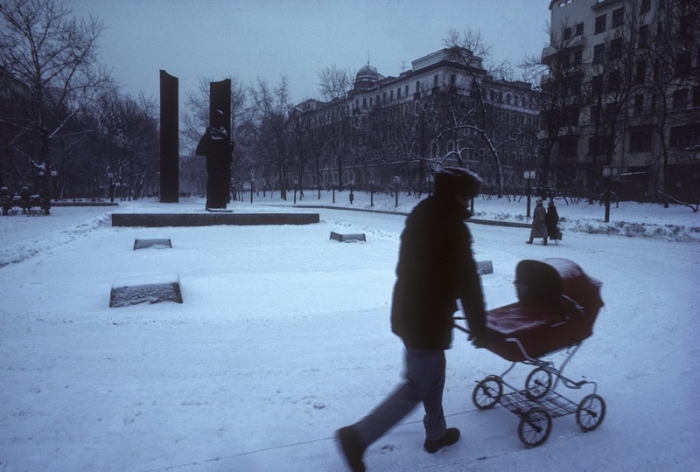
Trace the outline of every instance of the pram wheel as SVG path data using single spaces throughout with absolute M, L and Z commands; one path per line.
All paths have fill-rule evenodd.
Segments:
M 552 417 L 544 408 L 536 407 L 521 415 L 521 420 L 518 427 L 518 434 L 520 439 L 526 446 L 531 448 L 539 446 L 546 441 L 551 431 L 552 425 Z
M 537 400 L 543 398 L 549 391 L 552 386 L 552 374 L 544 368 L 538 367 L 531 371 L 529 375 L 527 376 L 525 384 L 526 391 L 525 392 L 526 396 L 531 400 Z
M 500 377 L 494 375 L 490 375 L 479 382 L 473 391 L 472 398 L 474 404 L 478 409 L 483 410 L 493 408 L 501 399 L 503 392 L 503 383 Z
M 595 429 L 601 424 L 605 416 L 606 410 L 606 406 L 602 397 L 596 394 L 590 394 L 581 401 L 576 412 L 576 421 L 580 428 L 585 432 L 593 431 Z

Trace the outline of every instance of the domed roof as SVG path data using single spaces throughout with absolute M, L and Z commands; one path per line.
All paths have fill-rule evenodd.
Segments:
M 379 75 L 376 68 L 368 64 L 359 69 L 356 75 L 356 80 L 371 80 L 375 81 L 379 79 Z
M 378 73 L 376 67 L 371 66 L 369 63 L 359 69 L 356 75 L 354 83 L 355 89 L 368 89 L 372 87 L 380 80 L 385 79 L 382 75 Z

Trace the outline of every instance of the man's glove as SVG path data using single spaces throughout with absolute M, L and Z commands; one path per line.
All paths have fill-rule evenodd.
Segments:
M 488 334 L 484 331 L 470 331 L 468 340 L 472 342 L 473 345 L 477 348 L 481 348 L 485 347 L 488 343 Z

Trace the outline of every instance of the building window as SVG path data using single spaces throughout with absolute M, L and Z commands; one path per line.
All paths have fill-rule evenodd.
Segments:
M 565 41 L 569 40 L 572 36 L 572 28 L 570 27 L 565 27 L 563 30 L 562 35 L 562 39 Z
M 618 38 L 611 41 L 610 44 L 609 55 L 609 59 L 613 60 L 622 57 L 623 43 L 622 38 Z
M 596 105 L 597 106 L 591 106 L 590 108 L 589 117 L 589 121 L 591 124 L 596 123 L 598 122 L 600 115 L 600 107 Z
M 570 67 L 571 66 L 570 55 L 571 54 L 565 53 L 562 56 L 561 65 L 562 69 L 566 69 Z
M 608 76 L 608 90 L 611 92 L 619 92 L 621 84 L 621 75 L 620 71 L 616 70 L 610 72 Z
M 606 15 L 602 15 L 598 17 L 597 17 L 595 21 L 595 34 L 598 34 L 606 31 Z
M 401 88 L 397 88 L 397 99 L 400 99 L 401 97 Z
M 602 93 L 603 91 L 603 78 L 602 74 L 600 75 L 594 76 L 592 79 L 592 93 L 597 95 Z
M 559 156 L 563 158 L 573 158 L 577 157 L 578 153 L 578 142 L 576 138 L 566 138 L 561 141 L 559 145 Z
M 593 64 L 597 64 L 601 63 L 604 61 L 605 51 L 605 44 L 601 44 L 594 46 Z
M 614 10 L 612 14 L 612 28 L 614 28 L 622 26 L 624 22 L 624 8 L 625 7 Z
M 439 83 L 439 75 L 434 75 L 433 80 L 433 87 L 436 88 L 438 87 Z
M 580 23 L 575 26 L 574 36 L 582 36 L 584 32 L 584 23 Z
M 583 51 L 581 50 L 574 52 L 574 65 L 582 65 L 583 61 L 582 59 L 583 55 Z
M 647 49 L 649 46 L 649 25 L 643 25 L 639 27 L 638 46 L 639 49 Z
M 630 132 L 630 137 L 629 148 L 630 152 L 634 153 L 639 152 L 647 152 L 651 151 L 652 147 L 652 137 L 653 133 L 648 128 L 643 130 L 638 130 Z
M 643 94 L 639 94 L 634 97 L 634 111 L 633 109 L 634 116 L 640 116 L 644 114 L 644 96 Z
M 641 5 L 641 13 L 646 13 L 650 11 L 651 7 L 651 0 L 642 0 Z
M 688 52 L 682 52 L 677 56 L 676 61 L 675 67 L 677 75 L 682 76 L 687 74 L 691 71 L 692 67 L 692 55 Z
M 671 128 L 669 139 L 669 148 L 674 149 L 690 148 L 700 146 L 700 124 L 687 124 L 689 125 Z
M 642 84 L 645 82 L 646 70 L 646 62 L 642 60 L 642 61 L 637 62 L 636 72 L 635 77 L 635 83 L 638 84 Z
M 695 86 L 693 87 L 692 98 L 692 107 L 696 108 L 700 106 L 700 86 Z
M 673 94 L 672 105 L 672 109 L 675 110 L 683 109 L 687 108 L 688 102 L 687 104 L 688 98 L 688 91 L 685 89 L 676 90 Z

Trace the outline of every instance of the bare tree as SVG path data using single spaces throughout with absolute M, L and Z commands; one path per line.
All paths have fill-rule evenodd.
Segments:
M 67 122 L 93 100 L 102 87 L 109 84 L 109 77 L 100 66 L 96 56 L 98 41 L 103 29 L 101 21 L 92 17 L 86 20 L 71 18 L 71 12 L 55 0 L 7 0 L 0 8 L 0 64 L 5 72 L 2 79 L 6 88 L 22 109 L 22 114 L 10 118 L 16 134 L 32 134 L 39 143 L 38 156 L 27 156 L 41 173 L 46 173 L 50 167 L 50 157 L 51 141 L 59 135 Z
M 346 94 L 353 86 L 353 73 L 349 68 L 341 69 L 334 64 L 323 69 L 318 75 L 319 81 L 318 85 L 320 94 L 322 100 L 329 102 L 339 98 L 345 98 Z
M 505 82 L 511 72 L 509 65 L 505 64 L 488 69 L 484 68 L 483 60 L 488 58 L 490 54 L 490 47 L 486 45 L 479 31 L 468 30 L 461 34 L 455 30 L 450 30 L 444 41 L 445 46 L 450 50 L 450 59 L 463 66 L 469 83 L 463 85 L 464 91 L 468 90 L 468 95 L 470 99 L 468 106 L 453 110 L 459 117 L 453 117 L 452 126 L 444 129 L 442 133 L 454 133 L 457 129 L 467 131 L 478 137 L 492 158 L 496 172 L 496 190 L 499 198 L 503 197 L 504 185 L 501 151 L 508 145 L 517 141 L 523 131 L 519 130 L 514 133 L 509 130 L 509 123 L 504 123 L 502 114 L 496 107 L 489 103 L 490 93 L 499 94 L 497 90 L 487 90 L 485 86 L 488 78 L 488 84 L 495 86 L 498 81 Z
M 282 77 L 278 87 L 272 88 L 264 81 L 259 79 L 256 87 L 250 88 L 252 125 L 251 132 L 251 151 L 256 160 L 256 168 L 262 172 L 265 179 L 270 181 L 271 189 L 277 183 L 281 191 L 281 198 L 286 199 L 288 174 L 291 166 L 290 141 L 288 130 L 288 122 L 290 106 L 288 94 L 288 85 L 286 77 Z

